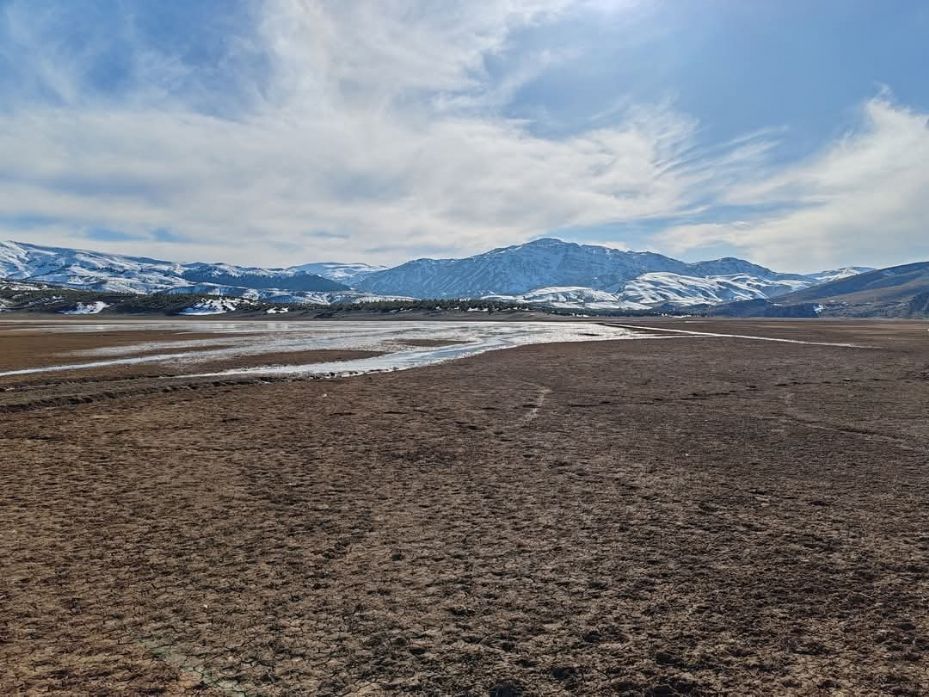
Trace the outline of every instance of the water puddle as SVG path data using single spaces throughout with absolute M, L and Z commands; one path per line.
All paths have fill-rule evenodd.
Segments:
M 629 328 L 577 322 L 394 322 L 337 321 L 321 323 L 297 322 L 232 322 L 146 321 L 136 322 L 49 323 L 28 327 L 29 331 L 55 332 L 162 331 L 173 333 L 170 339 L 138 342 L 124 346 L 106 346 L 72 353 L 89 360 L 0 372 L 0 377 L 145 364 L 193 365 L 242 357 L 319 350 L 361 350 L 379 352 L 378 356 L 351 360 L 289 365 L 271 365 L 189 374 L 183 377 L 243 375 L 345 375 L 408 369 L 454 360 L 490 351 L 532 344 L 654 338 L 654 334 L 646 334 Z M 216 339 L 183 339 L 183 332 L 215 333 Z

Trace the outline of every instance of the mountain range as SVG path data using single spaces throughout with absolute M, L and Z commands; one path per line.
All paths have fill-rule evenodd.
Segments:
M 478 299 L 580 310 L 697 310 L 747 301 L 758 303 L 789 297 L 792 303 L 805 303 L 803 293 L 830 283 L 842 283 L 873 271 L 856 266 L 810 274 L 783 273 L 734 257 L 689 263 L 651 252 L 637 252 L 544 238 L 459 259 L 416 259 L 388 269 L 359 263 L 318 262 L 283 268 L 244 267 L 221 263 L 184 263 L 14 242 L 0 242 L 0 278 L 19 283 L 35 283 L 101 292 L 145 294 L 210 295 L 285 303 L 327 304 L 392 299 Z
M 223 285 L 257 289 L 277 289 L 297 291 L 330 291 L 349 290 L 347 285 L 302 268 L 274 269 L 235 266 L 226 264 L 191 263 L 185 264 L 142 257 L 123 256 L 76 249 L 48 247 L 16 242 L 0 242 L 0 277 L 11 280 L 30 281 L 88 290 L 145 294 L 180 289 L 200 284 Z
M 523 244 L 501 248 L 462 259 L 418 259 L 367 276 L 359 282 L 358 287 L 371 292 L 435 298 L 466 297 L 481 297 L 489 295 L 520 295 L 544 287 L 584 287 L 616 293 L 622 290 L 627 282 L 649 273 L 660 272 L 695 278 L 703 278 L 741 274 L 765 280 L 792 280 L 808 284 L 812 282 L 808 277 L 791 274 L 781 274 L 740 259 L 728 258 L 689 264 L 656 253 L 628 251 L 593 245 L 584 245 L 553 239 L 541 239 Z
M 929 317 L 929 262 L 920 262 L 864 272 L 848 277 L 844 277 L 780 296 L 776 300 L 762 299 L 722 304 L 711 308 L 712 314 L 734 316 L 814 316 L 881 317 Z
M 367 275 L 358 281 L 356 287 L 370 292 L 422 298 L 482 298 L 519 303 L 591 310 L 642 310 L 654 308 L 681 308 L 710 305 L 739 300 L 772 298 L 834 279 L 853 275 L 867 269 L 849 268 L 832 270 L 810 275 L 783 273 L 740 259 L 730 257 L 690 264 L 657 253 L 628 251 L 593 245 L 585 245 L 544 238 L 523 244 L 506 247 L 462 259 L 419 259 Z

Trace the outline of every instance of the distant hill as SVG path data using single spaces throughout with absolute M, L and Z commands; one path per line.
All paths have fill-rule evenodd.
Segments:
M 810 274 L 807 277 L 821 284 L 854 276 L 876 270 L 872 267 L 849 266 Z
M 870 271 L 779 296 L 776 301 L 759 304 L 731 303 L 712 308 L 710 314 L 746 316 L 773 316 L 782 313 L 796 313 L 800 307 L 813 308 L 818 316 L 895 317 L 929 317 L 929 262 L 920 262 Z
M 387 267 L 358 263 L 323 262 L 303 264 L 289 268 L 293 271 L 301 271 L 317 275 L 349 286 L 353 286 L 366 277 L 376 272 L 383 270 Z
M 320 292 L 345 291 L 349 286 L 301 269 L 272 269 L 215 263 L 179 263 L 143 257 L 124 256 L 77 249 L 49 247 L 17 242 L 0 242 L 0 277 L 8 280 L 47 284 L 92 291 L 147 294 L 207 284 L 242 289 L 277 289 L 289 291 Z
M 929 262 L 920 262 L 870 271 L 854 276 L 833 281 L 787 295 L 781 299 L 785 302 L 821 302 L 859 304 L 874 304 L 893 303 L 903 300 L 909 300 L 916 294 L 929 290 Z
M 321 276 L 301 270 L 287 269 L 271 269 L 238 267 L 221 264 L 207 264 L 200 263 L 185 265 L 181 277 L 196 284 L 209 283 L 255 289 L 275 289 L 293 291 L 338 291 L 347 289 L 346 285 Z

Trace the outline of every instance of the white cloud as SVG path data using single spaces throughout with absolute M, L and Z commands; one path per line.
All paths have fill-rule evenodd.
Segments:
M 265 263 L 287 263 L 295 246 L 305 258 L 343 257 L 395 262 L 420 249 L 463 253 L 524 239 L 545 230 L 662 215 L 690 206 L 708 179 L 694 167 L 680 167 L 679 158 L 691 147 L 695 124 L 666 108 L 634 109 L 613 125 L 559 140 L 533 136 L 525 125 L 472 109 L 451 109 L 449 96 L 472 95 L 474 102 L 500 88 L 482 70 L 486 55 L 505 50 L 510 31 L 529 22 L 551 21 L 569 9 L 567 1 L 551 0 L 443 3 L 439 13 L 423 2 L 340 3 L 282 0 L 270 4 L 259 33 L 272 60 L 271 82 L 263 87 L 268 98 L 248 113 L 232 120 L 197 113 L 177 99 L 154 106 L 72 105 L 67 108 L 37 108 L 0 115 L 0 170 L 10 174 L 0 206 L 0 217 L 43 216 L 72 222 L 75 227 L 100 226 L 134 233 L 161 227 L 180 231 L 198 240 L 197 253 L 215 247 L 214 257 Z M 62 243 L 60 225 L 32 232 L 29 238 Z M 140 252 L 143 243 L 110 242 L 107 248 Z M 189 255 L 193 248 L 178 247 L 174 255 Z
M 862 128 L 847 134 L 813 158 L 762 179 L 733 188 L 724 199 L 728 204 L 783 207 L 779 212 L 732 223 L 714 223 L 678 226 L 655 237 L 656 245 L 673 253 L 685 253 L 721 243 L 732 245 L 759 262 L 782 268 L 812 270 L 843 264 L 882 266 L 929 258 L 929 122 L 926 115 L 902 108 L 882 98 L 869 101 L 864 107 Z
M 32 27 L 24 4 L 10 6 L 19 50 L 38 56 L 34 78 L 56 94 L 58 106 L 32 101 L 0 111 L 0 221 L 49 219 L 22 234 L 12 226 L 0 236 L 184 259 L 219 259 L 242 263 L 283 264 L 333 258 L 391 263 L 419 254 L 463 254 L 528 239 L 553 230 L 710 213 L 718 203 L 784 202 L 793 212 L 740 226 L 728 224 L 674 228 L 655 241 L 668 251 L 684 251 L 723 241 L 772 264 L 876 263 L 863 240 L 848 259 L 840 247 L 882 218 L 893 256 L 912 240 L 925 204 L 915 192 L 925 185 L 925 127 L 918 116 L 876 101 L 869 108 L 871 127 L 842 141 L 820 158 L 760 181 L 753 178 L 767 161 L 774 136 L 765 131 L 708 149 L 698 147 L 699 125 L 669 104 L 627 107 L 596 122 L 598 127 L 563 138 L 539 136 L 528 123 L 504 119 L 499 110 L 523 83 L 563 57 L 557 52 L 517 55 L 503 75 L 487 70 L 488 59 L 514 50 L 514 32 L 536 23 L 561 21 L 579 12 L 609 12 L 610 22 L 635 22 L 635 0 L 463 0 L 435 3 L 424 0 L 375 0 L 346 3 L 324 0 L 268 0 L 252 35 L 235 36 L 232 64 L 245 65 L 252 56 L 264 56 L 268 70 L 245 71 L 236 87 L 249 107 L 221 117 L 202 106 L 210 91 L 189 73 L 192 69 L 148 45 L 137 46 L 135 88 L 117 100 L 86 95 L 80 55 L 67 62 L 61 46 L 45 51 L 54 18 L 43 17 L 45 29 Z M 184 234 L 195 243 L 82 240 L 72 232 L 98 227 L 145 236 L 158 227 Z M 853 217 L 860 225 L 843 234 Z M 784 251 L 783 239 L 799 252 Z
M 688 174 L 663 172 L 690 135 L 689 125 L 669 115 L 655 115 L 653 126 L 633 122 L 556 142 L 534 137 L 515 124 L 490 119 L 402 119 L 343 109 L 337 118 L 297 122 L 265 116 L 240 123 L 187 113 L 82 111 L 67 113 L 48 111 L 0 119 L 0 169 L 16 173 L 17 182 L 4 185 L 0 216 L 35 214 L 129 231 L 166 226 L 227 248 L 230 239 L 252 242 L 254 237 L 289 245 L 313 230 L 349 231 L 356 255 L 368 248 L 395 248 L 444 245 L 460 250 L 479 249 L 548 229 L 661 214 L 687 203 Z M 252 255 L 260 246 L 253 243 L 242 255 Z

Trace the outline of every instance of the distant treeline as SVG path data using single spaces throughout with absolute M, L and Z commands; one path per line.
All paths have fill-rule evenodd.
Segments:
M 342 303 L 325 306 L 325 311 L 331 314 L 370 312 L 394 313 L 403 312 L 484 312 L 488 313 L 539 312 L 562 316 L 658 316 L 665 314 L 658 310 L 614 310 L 575 308 L 557 308 L 542 304 L 524 303 L 517 303 L 488 299 L 419 299 L 415 300 L 388 300 L 358 303 Z

